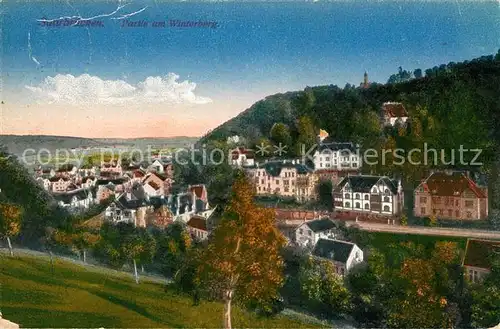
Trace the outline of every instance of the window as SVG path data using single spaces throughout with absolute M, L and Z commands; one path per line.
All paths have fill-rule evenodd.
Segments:
M 301 234 L 303 234 L 303 230 L 301 227 L 299 230 L 300 235 Z
M 346 198 L 350 198 L 350 197 L 349 193 L 347 193 L 343 196 Z
M 326 156 L 325 161 L 330 161 L 330 159 L 331 158 L 327 157 Z
M 344 276 L 345 274 L 345 269 L 344 268 L 340 268 L 340 272 L 341 276 Z
M 364 206 L 364 209 L 369 210 L 369 205 L 367 202 Z
M 264 180 L 262 178 L 261 183 L 262 184 L 264 184 Z
M 438 212 L 436 211 L 438 210 L 434 209 L 432 211 L 434 215 Z
M 312 236 L 312 231 L 308 231 L 308 235 L 311 236 Z
M 356 208 L 360 209 L 361 207 L 359 202 L 356 202 L 355 204 L 355 208 Z
M 458 217 L 460 217 L 460 211 L 458 210 L 455 211 L 455 216 Z
M 384 202 L 390 202 L 390 198 L 387 196 L 384 197 Z
M 390 207 L 387 205 L 386 204 L 383 208 L 383 211 L 386 212 L 390 212 Z
M 280 188 L 276 188 L 276 192 L 280 192 Z
M 455 203 L 455 204 L 458 208 L 459 204 L 459 200 L 456 200 Z
M 390 191 L 387 189 L 385 189 L 384 193 L 386 194 L 390 194 Z
M 346 202 L 344 206 L 346 208 L 350 208 L 350 203 L 348 202 Z
M 425 197 L 420 197 L 420 203 L 427 203 L 427 198 Z
M 467 211 L 467 218 L 472 218 L 472 213 L 469 211 Z
M 320 168 L 324 167 L 323 166 L 322 162 L 321 164 L 320 162 Z
M 468 208 L 472 208 L 473 206 L 473 201 L 467 200 L 465 202 L 465 207 Z
M 276 184 L 279 184 L 279 180 L 276 180 Z
M 372 192 L 373 193 L 378 193 L 378 188 L 377 187 L 373 187 Z
M 448 211 L 448 217 L 452 217 L 453 216 L 453 212 L 450 208 Z
M 425 215 L 426 211 L 425 207 L 421 207 L 420 211 L 422 215 Z
M 369 200 L 369 196 L 367 195 L 365 195 L 364 198 L 364 200 Z
M 443 215 L 444 212 L 443 209 L 440 209 L 439 211 L 439 215 Z

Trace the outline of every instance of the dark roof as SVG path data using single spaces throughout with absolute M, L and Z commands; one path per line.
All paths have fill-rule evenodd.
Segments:
M 491 258 L 496 252 L 500 257 L 500 241 L 499 241 L 469 239 L 468 238 L 467 245 L 463 265 L 483 268 L 490 269 L 491 267 Z
M 386 184 L 393 194 L 397 194 L 397 184 L 393 181 L 387 177 L 383 176 L 359 175 L 351 176 L 344 177 L 342 181 L 338 185 L 335 189 L 336 192 L 342 191 L 341 190 L 348 182 L 353 192 L 365 193 L 369 193 L 372 187 L 380 180 L 382 180 Z
M 148 205 L 148 203 L 146 199 L 136 199 L 138 198 L 127 199 L 126 194 L 122 194 L 118 200 L 117 201 L 117 205 L 123 209 L 136 209 Z
M 341 151 L 341 153 L 355 153 L 357 150 L 356 146 L 352 143 L 346 142 L 339 143 L 335 142 L 321 142 L 317 151 L 322 152 L 326 150 L 335 151 Z
M 96 185 L 105 185 L 111 183 L 115 185 L 118 185 L 123 183 L 127 181 L 128 180 L 124 177 L 119 177 L 121 178 L 109 179 L 102 179 L 102 178 L 97 180 Z
M 336 227 L 335 226 L 334 222 L 329 219 L 325 218 L 327 219 L 320 219 L 306 222 L 307 226 L 314 232 L 319 232 L 328 230 L 334 227 Z
M 425 191 L 437 196 L 455 196 L 462 195 L 465 190 L 469 189 L 479 198 L 485 198 L 486 196 L 483 191 L 479 188 L 473 180 L 467 177 L 464 173 L 460 172 L 445 173 L 444 171 L 431 174 L 422 185 Z
M 193 215 L 187 223 L 188 226 L 195 228 L 200 230 L 207 231 L 207 226 L 206 219 L 200 216 Z
M 302 164 L 293 163 L 289 162 L 277 161 L 271 161 L 264 164 L 263 167 L 269 175 L 274 176 L 279 176 L 283 168 L 296 168 L 298 174 L 305 174 L 311 172 L 312 172 L 312 170 L 306 166 Z
M 352 251 L 354 244 L 347 242 L 337 240 L 319 239 L 312 253 L 314 256 L 328 259 L 344 263 L 346 263 Z

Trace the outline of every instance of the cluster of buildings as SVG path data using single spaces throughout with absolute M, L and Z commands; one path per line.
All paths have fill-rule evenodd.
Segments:
M 102 215 L 105 220 L 114 223 L 130 223 L 137 227 L 153 227 L 163 228 L 176 221 L 183 223 L 194 238 L 202 240 L 207 238 L 212 226 L 212 216 L 215 208 L 211 208 L 208 202 L 208 193 L 204 184 L 188 186 L 186 190 L 180 193 L 173 193 L 172 188 L 174 181 L 174 171 L 171 159 L 161 159 L 157 158 L 150 161 L 144 161 L 138 164 L 125 164 L 120 161 L 101 162 L 100 166 L 84 166 L 66 165 L 59 168 L 41 167 L 35 168 L 35 180 L 48 191 L 60 206 L 73 213 L 87 210 L 93 205 L 101 204 L 106 201 L 110 201 Z
M 385 176 L 361 175 L 363 160 L 360 154 L 360 146 L 350 142 L 337 142 L 330 140 L 327 132 L 320 129 L 317 146 L 312 156 L 312 163 L 305 163 L 305 159 L 269 159 L 262 162 L 257 162 L 252 151 L 241 147 L 232 151 L 233 165 L 244 169 L 255 186 L 256 196 L 278 196 L 282 198 L 291 198 L 301 203 L 318 200 L 318 187 L 321 182 L 329 181 L 333 184 L 332 202 L 339 217 L 360 218 L 386 220 L 391 217 L 393 221 L 403 214 L 405 195 L 400 180 Z M 429 173 L 412 193 L 414 197 L 411 206 L 415 217 L 434 217 L 438 219 L 471 220 L 488 218 L 488 195 L 487 188 L 481 186 L 471 178 L 467 172 L 449 171 L 437 171 Z M 403 104 L 398 102 L 384 102 L 381 108 L 381 126 L 394 126 L 408 123 L 409 114 Z

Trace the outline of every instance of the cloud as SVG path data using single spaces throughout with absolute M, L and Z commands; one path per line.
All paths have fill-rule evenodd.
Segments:
M 148 77 L 143 81 L 134 86 L 122 80 L 103 80 L 96 76 L 85 74 L 76 77 L 70 74 L 64 75 L 59 74 L 53 77 L 47 77 L 37 86 L 24 86 L 32 92 L 40 103 L 81 105 L 92 104 L 164 103 L 177 104 L 205 104 L 213 102 L 210 98 L 202 97 L 195 95 L 196 84 L 192 82 L 187 81 L 178 82 L 179 76 L 173 73 L 170 73 L 163 77 Z

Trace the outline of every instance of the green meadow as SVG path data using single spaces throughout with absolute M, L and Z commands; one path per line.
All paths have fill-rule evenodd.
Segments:
M 140 283 L 136 284 L 129 273 L 115 271 L 93 266 L 85 266 L 55 258 L 53 272 L 48 257 L 36 257 L 19 252 L 12 258 L 0 252 L 0 276 L 1 288 L 0 309 L 5 318 L 18 324 L 22 327 L 32 327 L 45 328 L 68 327 L 163 328 L 221 327 L 223 306 L 219 303 L 202 301 L 198 306 L 194 306 L 191 297 L 178 294 L 159 280 L 154 278 L 142 277 Z M 280 315 L 272 318 L 263 318 L 234 306 L 232 319 L 234 328 L 250 327 L 255 328 L 319 328 L 318 323 L 307 323 Z

